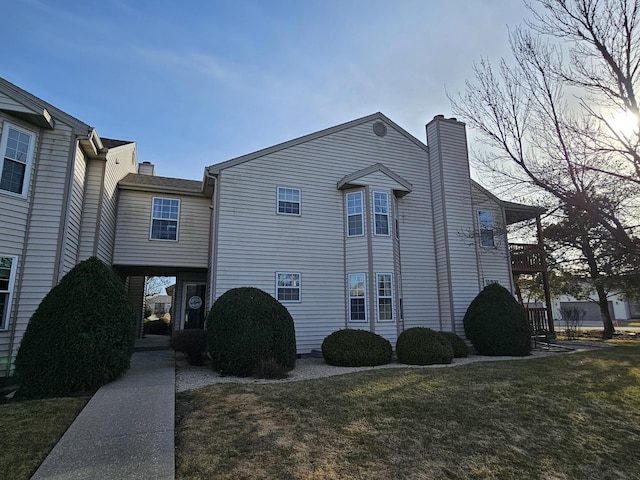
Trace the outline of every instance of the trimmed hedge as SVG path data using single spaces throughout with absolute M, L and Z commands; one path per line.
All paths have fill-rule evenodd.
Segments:
M 428 328 L 419 327 L 415 327 L 405 330 L 400 334 L 396 343 L 396 354 L 400 362 L 404 364 L 417 365 L 446 364 L 451 363 L 454 354 L 453 349 L 450 344 L 440 333 Z
M 38 397 L 71 395 L 93 391 L 116 378 L 128 369 L 133 351 L 136 327 L 133 313 L 123 282 L 112 270 L 94 256 L 75 266 L 44 298 L 29 322 L 16 357 L 16 375 L 20 383 L 19 395 L 23 397 Z
M 174 332 L 171 337 L 170 342 L 170 346 L 174 351 L 184 353 L 188 360 L 189 364 L 200 366 L 204 364 L 204 355 L 207 345 L 207 334 L 205 330 L 199 329 L 187 329 Z
M 369 331 L 356 329 L 343 329 L 334 332 L 325 338 L 322 344 L 322 352 L 325 360 L 329 365 L 350 367 L 383 365 L 391 362 L 392 358 L 392 347 L 390 342 L 381 336 Z
M 459 336 L 453 332 L 444 331 L 440 331 L 439 334 L 448 341 L 452 348 L 454 354 L 454 358 L 467 358 L 469 353 L 467 345 L 465 341 Z
M 293 319 L 287 309 L 273 297 L 260 289 L 249 287 L 242 287 L 229 290 L 217 299 L 207 317 L 207 349 L 214 369 L 225 375 L 251 376 L 261 360 L 273 359 L 276 363 L 289 370 L 295 366 L 296 354 L 295 332 Z
M 525 356 L 530 354 L 531 348 L 531 338 L 528 319 L 525 311 L 508 290 L 496 283 L 492 283 L 483 289 L 470 304 L 463 320 L 466 338 L 473 344 L 479 355 L 510 356 Z

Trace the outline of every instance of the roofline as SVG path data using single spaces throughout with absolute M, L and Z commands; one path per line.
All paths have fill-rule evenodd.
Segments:
M 206 167 L 205 170 L 211 175 L 219 174 L 224 169 L 236 166 L 254 159 L 314 140 L 365 123 L 375 120 L 380 120 L 386 122 L 418 147 L 428 152 L 428 147 L 422 142 L 380 112 L 376 113 L 319 131 L 269 147 L 232 159 Z
M 471 180 L 473 186 L 475 186 L 480 189 L 483 193 L 495 201 L 500 205 L 506 210 L 517 210 L 530 213 L 533 216 L 529 218 L 535 218 L 535 216 L 543 214 L 547 212 L 546 208 L 502 200 L 494 194 L 474 180 Z
M 350 188 L 350 184 L 356 180 L 373 173 L 380 172 L 384 174 L 403 187 L 403 189 L 399 193 L 401 197 L 412 191 L 412 187 L 411 183 L 407 181 L 399 175 L 397 174 L 381 163 L 377 163 L 370 166 L 343 177 L 337 184 L 337 189 L 341 190 L 346 188 Z
M 185 196 L 203 197 L 205 198 L 208 196 L 202 191 L 191 191 L 175 187 L 160 185 L 148 185 L 129 183 L 121 181 L 118 184 L 118 189 L 124 190 L 148 192 L 153 193 L 167 193 Z
M 0 76 L 0 89 L 6 94 L 14 100 L 36 111 L 44 110 L 51 114 L 53 117 L 57 117 L 65 123 L 72 127 L 78 133 L 85 135 L 92 130 L 91 126 L 70 115 L 47 102 L 8 81 Z

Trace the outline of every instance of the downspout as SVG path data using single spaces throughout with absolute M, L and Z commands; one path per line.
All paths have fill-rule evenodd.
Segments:
M 217 228 L 218 214 L 217 210 L 219 197 L 218 178 L 210 173 L 208 168 L 205 168 L 205 177 L 210 178 L 213 183 L 213 193 L 210 207 L 212 211 L 211 216 L 211 226 L 210 245 L 209 252 L 211 257 L 210 261 L 209 276 L 209 310 L 213 306 L 215 295 L 215 266 L 217 263 Z

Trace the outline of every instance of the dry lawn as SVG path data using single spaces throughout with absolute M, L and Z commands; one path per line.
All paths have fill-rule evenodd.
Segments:
M 242 384 L 218 384 L 177 396 L 176 475 L 178 479 L 474 479 L 640 479 L 640 347 L 637 343 L 596 351 L 520 361 L 488 362 L 443 369 L 394 369 L 371 371 L 308 381 L 260 385 Z
M 76 417 L 90 398 L 88 397 L 77 397 L 75 398 L 57 398 L 37 400 L 15 401 L 0 404 L 0 478 L 14 480 L 29 479 Z

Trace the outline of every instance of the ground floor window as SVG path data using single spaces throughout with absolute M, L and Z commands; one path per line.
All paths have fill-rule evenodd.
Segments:
M 366 275 L 363 273 L 348 274 L 349 302 L 349 320 L 352 322 L 366 322 Z
M 378 321 L 394 321 L 393 310 L 393 290 L 392 273 L 376 273 L 377 297 Z
M 301 273 L 281 272 L 276 272 L 276 297 L 279 302 L 301 302 Z
M 17 257 L 9 256 L 0 256 L 0 329 L 5 329 L 8 327 L 12 296 L 13 288 L 17 267 Z

